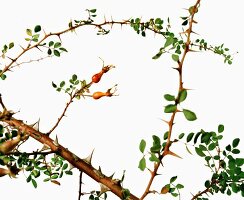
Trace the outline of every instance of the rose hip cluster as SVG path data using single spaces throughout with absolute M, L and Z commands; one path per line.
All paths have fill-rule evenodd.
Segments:
M 107 96 L 105 97 L 109 97 L 114 96 L 114 94 L 116 91 L 116 84 L 114 87 L 109 89 L 105 92 L 98 91 L 93 93 L 92 97 L 96 100 L 101 98 L 102 97 Z M 104 66 L 100 72 L 93 75 L 92 78 L 92 83 L 97 83 L 101 80 L 102 76 L 110 70 L 110 69 L 116 67 L 112 65 L 107 65 L 109 66 Z

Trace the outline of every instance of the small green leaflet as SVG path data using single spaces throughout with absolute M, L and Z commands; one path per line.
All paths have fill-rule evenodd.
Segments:
M 165 94 L 164 97 L 167 101 L 174 101 L 175 100 L 175 96 L 169 94 Z
M 201 157 L 205 157 L 206 156 L 200 148 L 196 147 L 195 146 L 195 150 L 197 154 Z
M 145 153 L 144 152 L 146 145 L 146 141 L 143 139 L 142 139 L 139 146 L 139 151 L 140 149 L 141 153 Z
M 218 133 L 222 133 L 224 130 L 224 125 L 220 124 L 218 127 Z
M 151 157 L 149 159 L 150 161 L 155 162 L 160 162 L 160 161 L 157 156 L 153 153 L 151 153 Z
M 187 96 L 187 90 L 184 89 L 180 91 L 179 96 L 179 103 L 183 102 L 186 98 Z
M 41 31 L 41 26 L 40 25 L 36 25 L 34 29 L 35 32 L 37 32 Z
M 176 54 L 172 54 L 172 59 L 176 62 L 180 61 L 179 60 L 179 56 Z
M 32 30 L 30 29 L 26 29 L 26 34 L 30 36 L 32 36 Z
M 172 104 L 168 104 L 170 105 L 165 106 L 164 112 L 167 113 L 172 113 L 176 111 L 177 107 L 177 105 Z
M 183 113 L 185 117 L 188 121 L 193 121 L 197 119 L 196 114 L 193 112 L 189 110 L 185 109 L 183 109 Z
M 166 40 L 165 45 L 164 43 L 164 48 L 165 48 L 171 45 L 172 43 L 173 45 L 174 39 L 173 37 L 168 37 Z
M 139 165 L 138 168 L 143 171 L 145 170 L 146 166 L 146 161 L 144 157 L 139 161 Z

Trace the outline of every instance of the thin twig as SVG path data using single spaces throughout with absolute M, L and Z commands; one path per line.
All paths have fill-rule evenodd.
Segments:
M 83 172 L 81 171 L 80 170 L 79 181 L 79 189 L 78 200 L 80 200 L 82 195 L 84 194 L 81 192 L 82 180 L 82 176 Z
M 6 108 L 4 104 L 2 99 L 2 95 L 0 93 L 0 103 L 3 109 L 7 109 Z
M 48 34 L 44 32 L 44 35 L 42 39 L 41 39 L 33 45 L 31 45 L 31 40 L 25 48 L 23 47 L 21 47 L 22 51 L 14 58 L 8 58 L 12 61 L 10 63 L 6 65 L 0 73 L 0 76 L 6 72 L 9 71 L 13 64 L 17 62 L 19 58 L 27 52 L 32 49 L 37 48 L 40 46 L 44 46 L 41 44 L 48 38 L 52 36 L 57 36 L 60 40 L 60 36 L 68 32 L 71 32 L 75 30 L 80 27 L 85 26 L 94 26 L 94 27 L 99 29 L 103 29 L 103 26 L 109 25 L 113 26 L 114 24 L 123 25 L 129 25 L 131 24 L 130 20 L 118 21 L 105 21 L 101 23 L 85 23 L 88 21 L 82 21 L 78 24 L 74 26 L 68 28 L 62 31 L 51 33 L 53 32 L 48 33 Z M 164 36 L 164 33 L 158 30 L 151 27 L 144 27 L 147 29 L 155 33 L 156 34 L 160 34 Z M 140 21 L 140 25 L 144 25 L 144 23 Z
M 58 119 L 56 123 L 51 129 L 51 130 L 47 132 L 48 137 L 55 129 L 59 124 L 63 117 L 64 117 L 67 110 L 70 104 L 73 102 L 74 96 L 71 95 L 69 100 L 66 105 L 61 115 Z
M 28 61 L 24 61 L 19 63 L 16 62 L 16 65 L 12 65 L 11 68 L 11 69 L 15 67 L 19 67 L 20 65 L 27 64 L 34 62 L 38 62 L 48 58 L 51 58 L 53 56 L 51 55 L 43 57 L 36 59 L 32 59 Z

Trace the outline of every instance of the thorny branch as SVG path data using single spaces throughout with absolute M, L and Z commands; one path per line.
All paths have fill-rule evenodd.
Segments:
M 122 199 L 123 195 L 124 188 L 117 182 L 110 177 L 109 177 L 105 175 L 99 170 L 98 170 L 91 165 L 91 163 L 87 163 L 87 161 L 80 158 L 76 155 L 71 152 L 66 148 L 59 144 L 55 144 L 57 143 L 49 137 L 47 135 L 36 130 L 32 127 L 26 124 L 21 120 L 17 120 L 12 117 L 11 119 L 2 119 L 3 122 L 8 124 L 10 126 L 17 129 L 22 132 L 24 132 L 30 136 L 31 137 L 48 147 L 57 154 L 64 158 L 66 160 L 72 165 L 89 176 L 97 182 L 102 184 L 106 186 L 109 190 L 120 198 Z M 138 200 L 140 199 L 135 196 L 136 195 L 130 194 L 130 200 Z
M 96 23 L 90 22 L 92 23 L 87 23 L 87 21 L 82 21 L 78 24 L 70 27 L 64 30 L 63 31 L 46 33 L 44 31 L 44 35 L 43 38 L 39 40 L 39 41 L 32 45 L 29 42 L 28 44 L 25 48 L 21 46 L 22 50 L 15 58 L 11 58 L 7 57 L 11 60 L 10 63 L 5 66 L 0 73 L 0 76 L 11 69 L 12 68 L 16 66 L 19 66 L 20 64 L 13 65 L 19 60 L 19 58 L 27 52 L 35 48 L 39 49 L 40 46 L 44 46 L 41 44 L 47 39 L 52 36 L 57 36 L 61 41 L 61 35 L 65 34 L 65 33 L 74 31 L 75 30 L 80 27 L 85 26 L 92 26 L 99 29 L 103 29 L 104 26 L 109 25 L 110 25 L 112 29 L 113 24 L 114 25 L 122 25 L 120 26 L 126 25 L 130 25 L 130 20 L 119 21 L 115 21 L 111 20 L 112 21 L 106 21 L 106 18 L 105 21 L 101 23 Z M 153 31 L 154 33 L 158 33 L 161 34 L 163 33 L 158 30 L 150 27 L 147 27 L 147 29 Z M 140 24 L 145 24 L 142 22 L 140 22 Z
M 56 123 L 51 129 L 51 130 L 47 132 L 48 137 L 55 129 L 59 124 L 63 117 L 64 117 L 67 110 L 70 104 L 72 103 L 75 96 L 70 96 L 70 98 L 65 107 L 61 115 L 58 119 Z
M 171 136 L 174 123 L 175 116 L 177 112 L 179 112 L 178 108 L 177 110 L 173 112 L 171 116 L 170 121 L 166 122 L 167 123 L 169 128 L 168 133 L 168 138 L 166 144 L 164 148 L 163 154 L 159 157 L 160 161 L 160 162 L 155 163 L 153 171 L 150 171 L 151 175 L 150 179 L 146 188 L 140 199 L 141 200 L 143 200 L 151 191 L 150 189 L 154 179 L 158 174 L 157 172 L 161 164 L 163 158 L 167 155 L 172 155 L 178 157 L 180 157 L 178 155 L 170 151 L 170 147 L 172 143 L 171 140 Z M 186 32 L 186 37 L 185 48 L 182 57 L 180 61 L 178 61 L 178 66 L 176 69 L 179 73 L 179 83 L 178 96 L 176 99 L 175 104 L 178 105 L 179 96 L 180 92 L 184 89 L 183 84 L 183 78 L 182 71 L 185 58 L 187 53 L 189 52 L 190 38 L 192 31 L 192 25 L 193 27 L 195 13 L 196 13 L 199 6 L 200 6 L 200 1 L 202 0 L 197 0 L 197 1 L 193 7 L 193 12 L 191 15 L 188 28 L 185 32 Z
M 82 195 L 83 195 L 81 188 L 82 184 L 83 184 L 82 181 L 82 176 L 83 172 L 81 171 L 80 170 L 79 181 L 79 187 L 78 200 L 80 200 Z

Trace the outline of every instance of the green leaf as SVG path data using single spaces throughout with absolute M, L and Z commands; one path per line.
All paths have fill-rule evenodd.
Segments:
M 159 153 L 161 149 L 161 145 L 155 145 L 151 147 L 150 150 L 152 153 Z
M 233 149 L 231 152 L 234 154 L 239 154 L 240 152 L 240 150 L 238 149 Z
M 156 55 L 152 57 L 152 59 L 156 59 L 160 58 L 163 53 L 163 51 L 159 51 Z
M 193 131 L 192 133 L 189 133 L 186 139 L 187 142 L 190 142 L 192 139 L 194 135 Z
M 62 168 L 62 170 L 64 170 L 68 168 L 68 164 L 66 163 L 65 163 Z
M 53 82 L 52 81 L 52 86 L 55 88 L 57 88 L 57 85 Z
M 35 32 L 37 32 L 41 31 L 41 26 L 40 25 L 36 25 L 34 29 Z
M 214 160 L 220 160 L 220 156 L 216 155 L 214 156 Z
M 3 134 L 4 130 L 4 128 L 0 123 L 0 134 Z
M 58 57 L 60 57 L 60 52 L 59 51 L 55 49 L 54 51 L 54 55 Z
M 199 147 L 199 149 L 203 151 L 207 151 L 207 147 L 203 145 L 200 144 Z
M 218 127 L 218 133 L 222 133 L 224 130 L 224 125 L 220 124 Z
M 130 192 L 129 189 L 122 189 L 122 199 L 124 200 L 128 200 L 130 196 Z M 99 200 L 99 198 L 97 199 Z
M 63 87 L 65 85 L 65 81 L 63 81 L 60 83 L 60 87 Z
M 188 24 L 188 20 L 185 20 L 182 24 L 182 26 L 186 26 Z
M 30 29 L 26 29 L 26 34 L 30 36 L 32 36 L 32 30 Z
M 231 188 L 234 193 L 237 193 L 239 190 L 239 188 L 236 183 L 231 183 Z
M 49 47 L 53 46 L 54 44 L 54 42 L 52 41 L 49 42 Z
M 212 134 L 208 132 L 204 132 L 201 137 L 201 143 L 209 144 L 211 136 L 212 136 Z
M 60 42 L 56 42 L 54 45 L 54 48 L 58 48 L 61 47 L 61 43 Z
M 176 197 L 180 194 L 177 193 L 171 193 L 172 196 Z
M 144 152 L 146 145 L 146 141 L 143 139 L 142 139 L 139 146 L 139 151 L 140 149 L 141 153 L 145 153 Z
M 231 145 L 228 145 L 224 148 L 228 151 L 231 151 Z
M 176 187 L 177 189 L 181 189 L 184 188 L 184 185 L 180 184 L 177 184 Z
M 9 43 L 9 47 L 8 48 L 10 49 L 14 47 L 14 42 L 10 42 L 12 43 Z
M 66 48 L 60 47 L 59 50 L 66 52 L 68 52 Z
M 168 104 L 170 105 L 165 106 L 164 112 L 167 113 L 172 113 L 176 111 L 177 107 L 177 105 L 172 104 Z
M 228 187 L 227 194 L 229 197 L 231 195 L 231 191 Z
M 197 119 L 196 114 L 193 112 L 189 110 L 185 109 L 183 109 L 183 113 L 186 119 L 190 121 L 193 121 Z
M 206 156 L 200 148 L 196 147 L 195 146 L 195 150 L 197 154 L 201 157 L 202 157 Z
M 96 11 L 96 9 L 91 9 L 89 10 L 91 13 L 95 13 Z
M 194 138 L 194 144 L 196 144 L 199 137 L 202 133 L 202 131 L 201 131 L 197 133 Z
M 77 79 L 78 78 L 76 74 L 73 74 L 72 76 L 72 80 L 75 82 Z
M 52 50 L 49 48 L 47 52 L 48 55 L 51 55 L 52 54 Z
M 178 137 L 180 139 L 182 139 L 184 137 L 185 133 L 181 133 Z
M 51 177 L 51 179 L 57 179 L 59 175 L 57 174 L 53 174 Z
M 180 61 L 179 60 L 179 56 L 176 54 L 172 54 L 172 59 L 176 62 Z
M 65 171 L 65 174 L 69 175 L 73 175 L 73 173 L 70 169 L 69 171 Z
M 170 178 L 170 183 L 173 183 L 177 178 L 177 176 L 174 176 Z
M 18 135 L 18 131 L 14 130 L 11 131 L 12 137 L 16 137 Z M 1 130 L 0 132 L 1 134 Z
M 164 133 L 164 137 L 163 137 L 165 141 L 168 137 L 169 132 L 168 131 Z
M 179 96 L 179 103 L 183 102 L 186 98 L 187 96 L 187 90 L 184 89 L 180 91 Z
M 4 74 L 2 74 L 1 77 L 2 80 L 4 80 L 8 77 Z
M 244 159 L 242 158 L 236 158 L 236 165 L 238 166 L 242 166 L 244 163 Z
M 235 138 L 232 143 L 233 148 L 237 147 L 240 141 L 240 139 L 239 138 Z
M 156 18 L 155 20 L 155 24 L 161 24 L 159 25 L 163 24 L 163 20 L 159 18 Z
M 138 168 L 143 171 L 145 170 L 146 166 L 146 161 L 144 157 L 139 161 L 139 165 Z
M 208 146 L 208 150 L 211 151 L 215 149 L 216 145 L 216 143 L 212 143 Z
M 151 155 L 149 159 L 150 161 L 154 162 L 158 162 L 159 164 L 160 161 L 157 156 L 153 153 L 151 153 Z
M 31 179 L 32 183 L 32 184 L 36 189 L 37 187 L 37 181 L 36 183 L 35 179 Z
M 159 137 L 155 135 L 152 136 L 153 140 L 153 145 L 161 145 L 161 141 Z
M 32 180 L 31 174 L 27 177 L 26 181 L 29 182 Z
M 175 101 L 175 96 L 169 94 L 165 94 L 164 97 L 167 101 Z
M 164 43 L 164 48 L 165 48 L 171 45 L 172 43 L 173 45 L 174 39 L 173 37 L 168 37 L 166 40 L 165 45 Z
M 208 180 L 206 181 L 205 182 L 205 186 L 206 188 L 210 187 L 211 184 L 209 180 Z
M 32 173 L 32 175 L 36 178 L 40 176 L 40 171 L 37 170 L 33 170 Z

